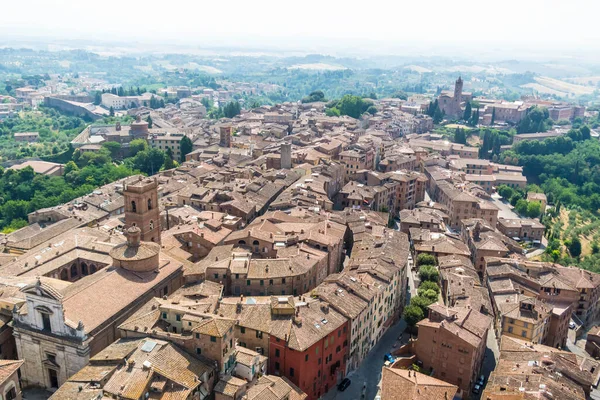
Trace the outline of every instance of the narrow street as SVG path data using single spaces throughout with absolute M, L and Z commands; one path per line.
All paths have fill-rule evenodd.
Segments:
M 352 383 L 343 393 L 334 388 L 321 398 L 327 400 L 361 400 L 363 384 L 367 384 L 366 400 L 373 400 L 377 393 L 384 361 L 383 359 L 385 354 L 390 352 L 398 347 L 393 347 L 406 328 L 406 322 L 402 319 L 397 323 L 389 328 L 362 363 L 357 370 L 351 372 L 348 376 Z M 415 293 L 414 282 L 410 268 L 412 267 L 412 258 L 409 258 L 407 266 L 408 270 L 409 284 L 410 290 L 407 294 L 407 305 L 410 300 L 410 296 Z M 407 340 L 406 336 L 403 341 Z
M 517 219 L 520 217 L 513 211 L 513 207 L 509 203 L 504 201 L 502 197 L 495 192 L 492 196 L 492 201 L 500 210 L 498 214 L 498 218 L 502 217 L 506 219 Z

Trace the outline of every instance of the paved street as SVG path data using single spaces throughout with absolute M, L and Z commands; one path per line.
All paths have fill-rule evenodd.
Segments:
M 492 196 L 492 201 L 500 210 L 498 214 L 498 218 L 502 217 L 506 219 L 514 219 L 520 217 L 513 211 L 513 207 L 507 202 L 504 202 L 502 197 L 495 192 Z
M 381 378 L 381 371 L 384 363 L 383 358 L 386 353 L 390 352 L 398 347 L 393 347 L 406 328 L 406 324 L 402 319 L 385 333 L 356 371 L 351 372 L 348 376 L 352 383 L 343 393 L 334 388 L 321 398 L 328 400 L 360 400 L 362 392 L 363 384 L 367 384 L 366 400 L 373 400 L 377 394 L 379 382 Z M 407 294 L 407 303 L 410 299 L 410 295 L 416 292 L 412 275 L 410 271 L 411 264 L 408 269 L 410 293 Z M 406 342 L 409 337 L 405 335 L 402 342 Z M 413 260 L 409 259 L 409 265 Z
M 496 366 L 499 355 L 499 350 L 498 343 L 496 337 L 495 331 L 492 327 L 489 331 L 487 341 L 487 347 L 485 353 L 482 369 L 480 374 L 484 375 L 486 384 L 487 384 L 489 376 Z M 474 398 L 478 400 L 479 396 L 476 396 Z

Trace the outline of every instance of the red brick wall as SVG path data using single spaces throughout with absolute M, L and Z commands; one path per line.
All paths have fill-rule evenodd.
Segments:
M 347 322 L 303 352 L 295 351 L 289 348 L 284 340 L 277 340 L 274 336 L 270 337 L 268 361 L 268 373 L 273 375 L 284 376 L 288 378 L 308 395 L 308 400 L 315 400 L 336 386 L 344 377 L 347 355 L 349 349 L 348 324 Z M 328 344 L 325 348 L 325 340 Z

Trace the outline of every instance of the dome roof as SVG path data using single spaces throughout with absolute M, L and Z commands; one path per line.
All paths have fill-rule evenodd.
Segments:
M 133 226 L 126 230 L 127 242 L 115 246 L 109 253 L 113 261 L 113 265 L 118 266 L 131 271 L 143 272 L 157 270 L 159 262 L 160 244 L 151 242 L 142 242 L 140 239 L 141 235 L 141 231 L 139 227 Z

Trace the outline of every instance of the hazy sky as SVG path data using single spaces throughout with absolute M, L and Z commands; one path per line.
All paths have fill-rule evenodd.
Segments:
M 355 40 L 359 43 L 374 41 L 380 44 L 403 45 L 433 44 L 440 45 L 459 45 L 467 43 L 490 43 L 506 48 L 513 46 L 523 48 L 533 44 L 551 47 L 577 47 L 596 46 L 600 41 L 600 31 L 597 26 L 600 15 L 600 3 L 595 0 L 510 0 L 492 1 L 470 0 L 363 0 L 359 1 L 317 0 L 222 0 L 209 2 L 205 0 L 27 0 L 15 1 L 2 1 L 0 16 L 0 35 L 22 35 L 64 38 L 189 42 L 202 45 L 242 44 L 263 44 L 296 45 L 304 43 L 327 45 Z

